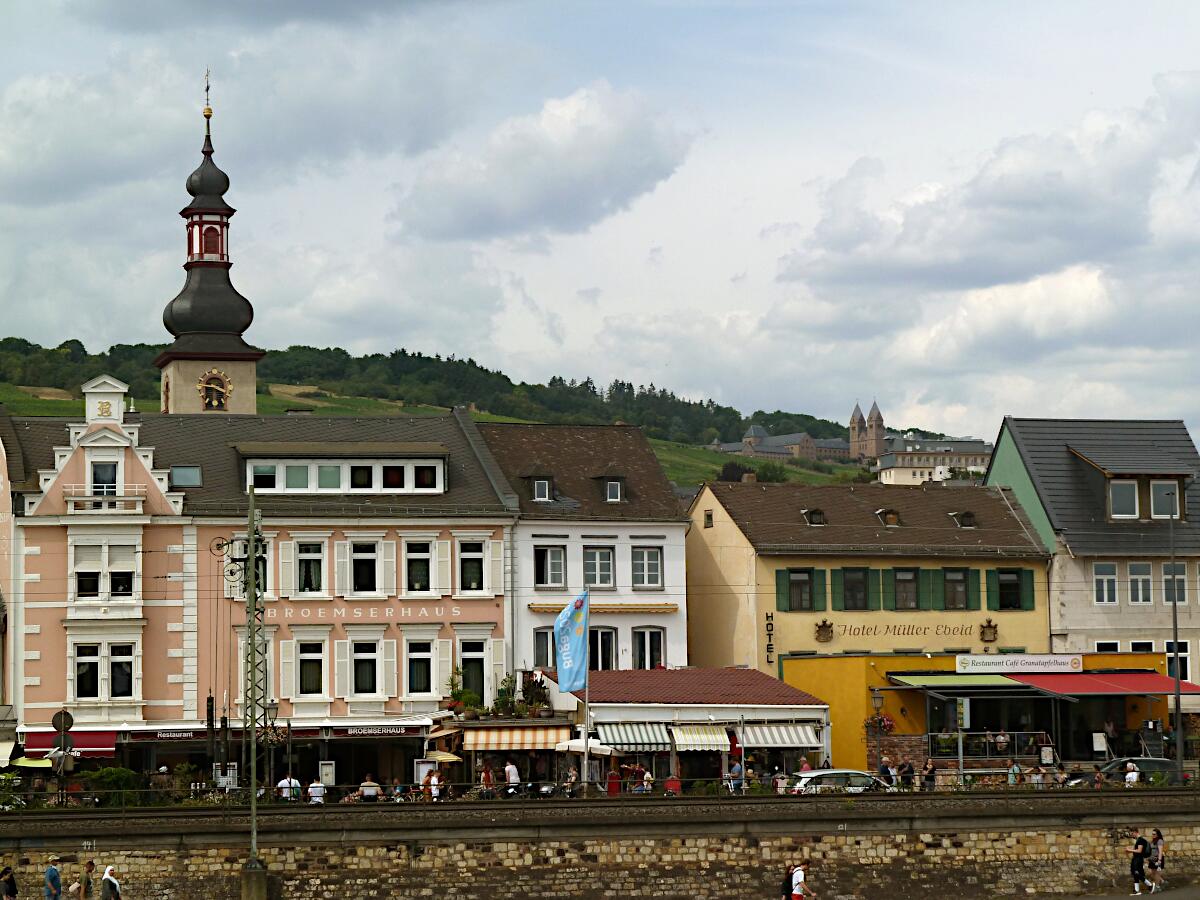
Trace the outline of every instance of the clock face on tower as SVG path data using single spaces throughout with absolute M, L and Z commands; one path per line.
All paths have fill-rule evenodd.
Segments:
M 202 405 L 205 410 L 223 410 L 227 409 L 229 398 L 233 390 L 232 382 L 227 375 L 216 368 L 212 368 L 201 375 L 197 385 L 197 389 L 202 399 Z

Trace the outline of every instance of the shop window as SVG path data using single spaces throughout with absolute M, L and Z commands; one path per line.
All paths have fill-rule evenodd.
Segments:
M 634 589 L 650 590 L 663 588 L 662 555 L 662 548 L 654 547 L 633 547 L 632 552 L 632 584 Z
M 919 582 L 918 571 L 914 569 L 895 569 L 894 573 L 895 587 L 895 610 L 919 610 L 919 597 L 918 586 Z
M 966 610 L 968 606 L 968 573 L 966 569 L 946 569 L 944 573 L 944 609 L 949 610 Z
M 378 559 L 378 545 L 373 542 L 351 542 L 351 570 L 352 582 L 351 589 L 353 594 L 375 594 L 378 589 L 377 567 Z
M 843 608 L 847 611 L 864 611 L 868 609 L 868 569 L 845 569 L 842 574 L 843 582 Z
M 1115 563 L 1093 563 L 1093 576 L 1094 598 L 1096 604 L 1117 604 L 1117 567 Z
M 535 547 L 534 551 L 535 573 L 535 587 L 544 588 L 565 587 L 565 548 L 554 546 L 552 547 Z
M 433 641 L 408 641 L 407 649 L 408 694 L 428 694 L 433 692 Z
M 377 641 L 353 641 L 352 646 L 352 653 L 353 693 L 360 696 L 377 694 L 378 682 L 378 665 L 379 657 Z
M 589 669 L 594 670 L 610 670 L 616 668 L 617 654 L 617 637 L 616 630 L 612 628 L 591 628 L 589 635 Z
M 1178 665 L 1179 679 L 1184 680 L 1189 680 L 1189 641 L 1178 641 Z M 1176 643 L 1169 640 L 1164 642 L 1164 650 L 1167 662 L 1167 675 L 1172 679 L 1176 677 L 1175 652 Z
M 485 642 L 481 640 L 459 640 L 459 663 L 461 675 L 461 683 L 463 690 L 473 692 L 482 703 L 485 697 Z
M 320 642 L 298 642 L 298 671 L 299 676 L 298 695 L 303 696 L 324 696 L 324 644 Z
M 552 628 L 540 628 L 534 630 L 534 666 L 538 668 L 552 668 L 556 665 L 555 656 L 555 648 Z
M 459 592 L 484 592 L 484 550 L 485 544 L 481 541 L 466 541 L 459 544 Z
M 1162 564 L 1164 593 L 1164 603 L 1169 604 L 1179 603 L 1187 604 L 1186 573 L 1186 563 L 1178 562 L 1173 564 L 1173 569 L 1171 563 Z
M 100 699 L 100 645 L 90 644 L 75 645 L 75 699 Z
M 633 630 L 633 636 L 635 656 L 634 667 L 638 669 L 653 669 L 665 665 L 664 648 L 665 632 L 660 628 L 641 628 Z
M 405 556 L 405 584 L 407 593 L 426 593 L 432 590 L 431 578 L 432 564 L 431 555 L 433 546 L 429 541 L 421 542 L 405 542 L 404 550 Z
M 610 588 L 614 587 L 613 564 L 614 550 L 610 547 L 585 547 L 583 552 L 584 566 L 584 585 L 595 588 Z
M 323 577 L 325 544 L 321 542 L 297 542 L 297 593 L 302 594 L 320 594 L 323 589 Z
M 1152 602 L 1152 563 L 1136 563 L 1130 562 L 1128 566 L 1129 600 L 1130 604 L 1144 604 Z
M 1021 596 L 1021 580 L 1020 573 L 1016 571 L 999 571 L 997 575 L 998 591 L 998 609 L 1003 610 L 1018 610 L 1022 609 Z

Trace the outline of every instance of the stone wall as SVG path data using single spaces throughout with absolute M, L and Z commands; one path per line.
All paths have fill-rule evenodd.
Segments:
M 982 897 L 1129 889 L 1125 878 L 1129 825 L 1160 826 L 1167 836 L 1176 884 L 1200 862 L 1200 797 L 1195 792 L 1133 791 L 980 796 L 897 795 L 869 798 L 773 798 L 738 800 L 628 800 L 522 805 L 457 803 L 439 808 L 419 806 L 270 810 L 261 819 L 260 855 L 271 873 L 271 895 L 278 898 L 410 897 L 489 898 L 582 898 L 623 897 L 736 898 L 775 897 L 787 861 L 811 858 L 813 879 L 823 895 L 868 900 L 951 895 Z M 19 868 L 23 894 L 33 894 L 47 853 L 61 852 L 68 879 L 86 858 L 117 866 L 129 897 L 179 900 L 236 898 L 246 854 L 248 821 L 244 811 L 189 810 L 178 813 L 8 815 L 0 820 L 0 853 Z

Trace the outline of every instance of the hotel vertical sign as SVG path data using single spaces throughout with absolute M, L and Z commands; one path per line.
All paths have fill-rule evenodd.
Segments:
M 775 649 L 773 641 L 774 631 L 773 612 L 765 612 L 765 645 L 766 663 L 771 666 L 775 661 Z

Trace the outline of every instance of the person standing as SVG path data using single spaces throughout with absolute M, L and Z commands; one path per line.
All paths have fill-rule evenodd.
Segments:
M 1161 891 L 1167 882 L 1164 877 L 1165 865 L 1165 841 L 1161 832 L 1158 828 L 1154 828 L 1151 833 L 1150 844 L 1150 855 L 1148 863 L 1152 884 L 1151 893 Z
M 793 864 L 788 864 L 785 875 L 781 883 L 780 889 L 781 895 L 781 900 L 790 900 L 792 893 L 792 886 L 793 882 L 792 877 L 795 867 Z
M 301 783 L 289 772 L 284 775 L 277 785 L 278 798 L 287 802 L 292 802 L 298 800 L 301 794 Z
M 495 788 L 494 776 L 490 765 L 486 760 L 483 764 L 480 776 L 481 799 L 489 800 L 494 798 L 495 794 L 494 786 Z
M 17 897 L 19 892 L 14 871 L 11 866 L 4 866 L 0 871 L 0 896 L 6 900 Z
M 1014 758 L 1009 758 L 1007 768 L 1007 783 L 1009 787 L 1016 787 L 1021 783 L 1022 772 L 1021 768 Z
M 1139 780 L 1140 772 L 1136 764 L 1131 761 L 1126 764 L 1126 771 L 1124 777 L 1124 782 L 1126 787 L 1133 787 L 1137 785 Z
M 804 900 L 804 898 L 815 898 L 816 896 L 807 877 L 809 863 L 808 859 L 803 859 L 795 867 L 792 874 L 792 900 Z
M 1130 861 L 1130 873 L 1133 883 L 1133 895 L 1140 895 L 1143 883 L 1153 891 L 1153 886 L 1146 876 L 1145 871 L 1145 862 L 1150 854 L 1150 844 L 1140 833 L 1140 829 L 1136 826 L 1130 830 L 1134 841 L 1132 846 L 1125 848 L 1125 852 L 1131 854 Z
M 325 800 L 326 789 L 318 774 L 313 780 L 307 788 L 308 799 L 310 805 L 323 805 Z
M 901 788 L 906 791 L 912 791 L 914 786 L 915 774 L 915 768 L 908 757 L 904 757 L 898 769 Z
M 429 777 L 430 798 L 432 802 L 440 802 L 441 798 L 441 774 L 439 768 L 436 766 L 430 770 Z
M 116 877 L 116 871 L 114 866 L 107 866 L 101 884 L 101 900 L 120 900 L 121 896 L 121 891 L 119 882 Z
M 506 785 L 508 796 L 515 796 L 519 793 L 520 775 L 519 771 L 513 759 L 509 758 L 504 768 Z
M 885 756 L 881 760 L 878 771 L 878 777 L 887 785 L 892 787 L 895 783 L 895 778 L 894 771 L 891 766 L 891 759 Z
M 1094 765 L 1093 768 L 1092 784 L 1093 788 L 1098 790 L 1103 788 L 1105 783 L 1105 776 L 1102 768 L 1098 765 Z
M 47 861 L 48 865 L 44 877 L 44 894 L 45 900 L 60 900 L 62 893 L 61 877 L 58 866 L 61 858 L 57 855 L 50 855 Z
M 744 787 L 743 768 L 740 761 L 736 760 L 729 771 L 729 782 L 732 792 L 737 793 L 741 793 Z
M 96 866 L 93 860 L 87 860 L 85 864 L 83 873 L 80 879 L 79 897 L 83 900 L 87 900 L 94 897 L 94 874 Z
M 922 772 L 922 792 L 930 792 L 936 790 L 937 780 L 937 768 L 932 758 L 928 758 Z

